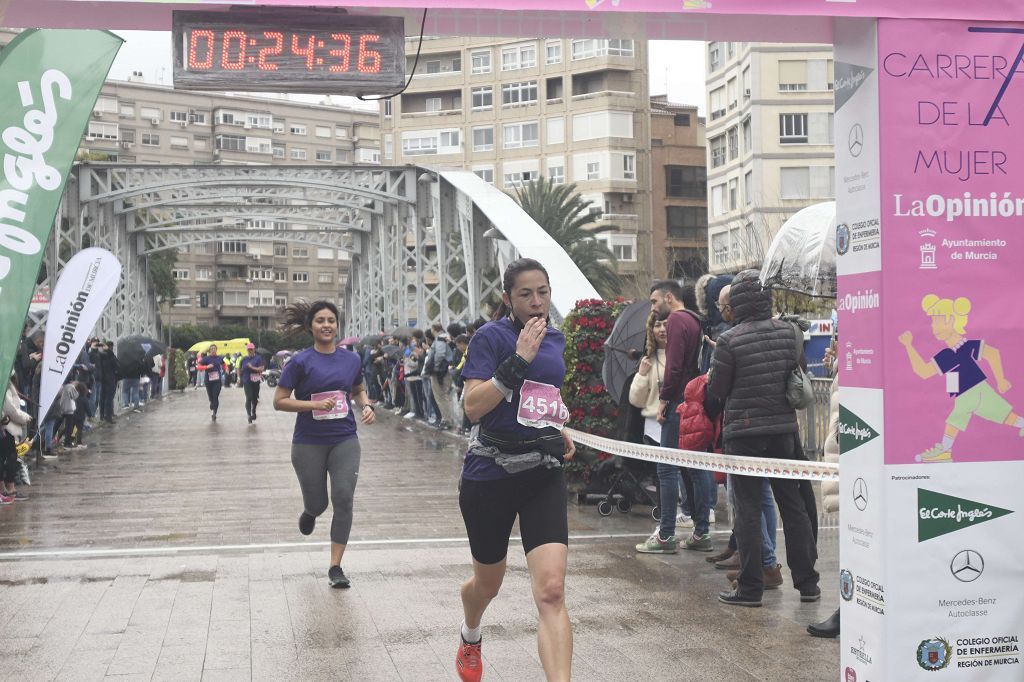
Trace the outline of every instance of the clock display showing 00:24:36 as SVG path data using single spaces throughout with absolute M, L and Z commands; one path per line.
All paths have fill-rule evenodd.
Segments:
M 185 67 L 187 71 L 199 72 L 255 70 L 261 72 L 273 72 L 283 68 L 336 73 L 352 73 L 375 74 L 382 72 L 382 55 L 374 48 L 381 38 L 377 33 L 328 33 L 284 31 L 261 31 L 251 34 L 246 31 L 192 28 L 187 34 Z

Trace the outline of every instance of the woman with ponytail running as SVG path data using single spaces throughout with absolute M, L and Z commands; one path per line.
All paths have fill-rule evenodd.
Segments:
M 338 310 L 332 303 L 325 301 L 308 302 L 299 301 L 285 308 L 285 329 L 290 332 L 309 331 L 313 336 L 314 346 L 295 354 L 285 366 L 274 394 L 274 410 L 297 413 L 292 442 L 291 458 L 301 489 L 304 508 L 298 522 L 300 533 L 311 535 L 317 519 L 328 507 L 328 480 L 333 513 L 330 533 L 331 553 L 328 580 L 332 588 L 348 588 L 350 584 L 341 567 L 352 524 L 354 491 L 357 483 L 361 450 L 356 434 L 355 410 L 363 424 L 374 424 L 375 416 L 363 384 L 362 365 L 359 355 L 335 345 L 338 328 Z
M 211 420 L 216 422 L 219 405 L 219 398 L 223 383 L 223 359 L 217 353 L 217 344 L 211 344 L 206 353 L 205 357 L 201 357 L 197 364 L 197 370 L 203 373 L 211 411 Z
M 574 443 L 562 429 L 569 415 L 560 393 L 566 370 L 563 358 L 566 337 L 548 321 L 552 293 L 547 272 L 537 260 L 523 259 L 512 262 L 504 272 L 502 304 L 492 321 L 482 326 L 471 339 L 463 369 L 465 413 L 474 424 L 460 484 L 460 506 L 468 534 L 474 573 L 460 589 L 465 618 L 455 664 L 461 680 L 472 682 L 482 679 L 481 622 L 485 609 L 497 595 L 503 581 L 510 535 L 517 516 L 535 603 L 539 613 L 538 650 L 547 680 L 569 680 L 572 656 L 572 632 L 564 598 L 568 544 L 567 499 L 562 463 L 575 455 Z

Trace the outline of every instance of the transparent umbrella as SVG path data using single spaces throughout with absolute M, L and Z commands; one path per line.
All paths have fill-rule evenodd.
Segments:
M 798 292 L 820 298 L 834 298 L 836 293 L 836 206 L 835 201 L 816 204 L 800 210 L 784 223 L 770 245 L 761 268 L 761 282 L 768 287 Z

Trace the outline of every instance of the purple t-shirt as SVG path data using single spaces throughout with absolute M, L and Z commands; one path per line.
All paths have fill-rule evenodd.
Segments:
M 509 319 L 505 318 L 484 325 L 472 336 L 462 371 L 463 379 L 490 380 L 499 364 L 515 353 L 519 332 Z M 527 379 L 561 388 L 566 372 L 564 360 L 565 338 L 562 332 L 549 325 L 545 336 L 527 374 Z M 510 403 L 503 399 L 495 408 L 481 418 L 480 422 L 482 429 L 520 436 L 525 440 L 535 439 L 543 430 L 519 424 L 517 417 L 520 394 L 516 389 Z M 467 455 L 464 464 L 463 477 L 469 480 L 494 480 L 509 477 L 507 473 L 490 458 Z
M 261 356 L 257 355 L 252 357 L 246 356 L 241 359 L 240 372 L 243 383 L 252 383 L 252 376 L 253 371 L 251 367 L 265 367 L 265 361 Z M 260 375 L 263 370 L 259 370 Z
M 293 391 L 297 400 L 311 400 L 312 394 L 336 391 L 344 392 L 347 401 L 355 386 L 361 385 L 363 381 L 361 360 L 358 355 L 341 347 L 331 354 L 323 354 L 311 347 L 294 355 L 284 368 L 279 383 L 281 387 Z M 293 443 L 310 444 L 333 444 L 356 437 L 356 425 L 354 412 L 350 407 L 348 415 L 343 418 L 318 420 L 314 419 L 313 412 L 298 412 L 293 435 Z
M 199 364 L 208 367 L 204 372 L 205 378 L 207 382 L 223 382 L 223 371 L 224 359 L 220 356 L 214 356 L 206 355 Z M 216 374 L 216 379 L 211 379 L 211 373 Z
M 978 364 L 982 347 L 982 340 L 965 340 L 957 349 L 946 348 L 942 350 L 932 358 L 943 374 L 947 374 L 954 371 L 958 373 L 958 391 L 949 391 L 950 397 L 956 397 L 986 380 L 986 376 Z

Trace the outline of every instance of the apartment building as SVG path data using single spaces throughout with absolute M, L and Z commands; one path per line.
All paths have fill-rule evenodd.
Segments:
M 414 163 L 433 167 L 467 169 L 506 192 L 543 175 L 557 183 L 574 182 L 583 198 L 592 202 L 591 210 L 601 215 L 598 225 L 613 225 L 615 230 L 598 235 L 618 257 L 621 273 L 650 273 L 653 264 L 650 211 L 650 110 L 646 43 L 622 39 L 561 39 L 441 38 L 423 40 L 418 66 L 409 88 L 398 98 L 383 101 L 380 117 L 384 164 Z M 418 39 L 407 43 L 408 70 L 411 74 Z
M 709 211 L 708 230 L 710 272 L 734 272 L 749 267 L 759 267 L 772 238 L 788 217 L 805 206 L 834 198 L 833 95 L 832 46 L 755 43 L 713 42 L 707 44 L 707 174 Z
M 651 159 L 652 235 L 655 246 L 654 275 L 659 278 L 669 277 L 692 282 L 708 271 L 707 238 L 708 223 L 705 136 L 705 120 L 699 116 L 697 106 L 669 102 L 666 96 L 651 97 Z

